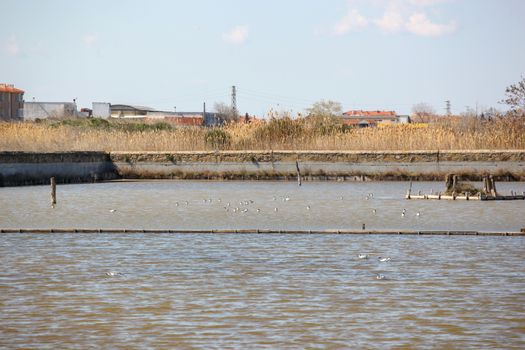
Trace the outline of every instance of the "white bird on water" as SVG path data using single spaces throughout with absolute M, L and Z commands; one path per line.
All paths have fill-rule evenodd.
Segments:
M 416 215 L 418 217 L 421 215 L 420 212 L 417 212 Z
M 311 208 L 308 204 L 306 207 L 306 210 L 310 210 Z
M 404 217 L 406 213 L 406 209 L 403 209 L 401 216 Z
M 377 274 L 376 277 L 377 280 L 384 280 L 387 278 L 382 274 Z
M 116 209 L 110 209 L 109 212 L 113 213 L 117 211 Z
M 373 209 L 372 211 L 374 215 L 375 215 L 377 211 L 375 210 L 377 209 Z
M 110 272 L 106 272 L 106 276 L 114 277 L 117 276 L 122 276 L 122 273 L 113 271 L 108 271 Z
M 368 255 L 366 254 L 359 254 L 358 257 L 360 259 L 368 259 Z
M 377 259 L 381 262 L 386 262 L 391 260 L 391 258 L 389 257 L 380 257 Z

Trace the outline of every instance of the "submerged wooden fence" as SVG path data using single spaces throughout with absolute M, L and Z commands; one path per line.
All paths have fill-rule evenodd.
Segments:
M 428 230 L 424 231 L 410 230 L 312 230 L 288 230 L 266 229 L 166 229 L 120 229 L 102 228 L 98 229 L 86 228 L 47 228 L 43 229 L 23 228 L 16 229 L 8 228 L 0 229 L 0 233 L 32 233 L 37 234 L 60 233 L 68 234 L 73 233 L 87 233 L 91 234 L 102 233 L 108 233 L 113 234 L 118 233 L 139 234 L 137 233 L 156 234 L 174 233 L 179 234 L 295 234 L 299 235 L 316 234 L 362 235 L 401 235 L 448 236 L 525 236 L 525 227 L 519 232 L 499 232 L 493 231 L 489 232 L 471 231 L 443 230 Z

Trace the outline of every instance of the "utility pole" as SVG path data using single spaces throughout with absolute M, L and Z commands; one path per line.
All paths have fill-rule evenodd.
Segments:
M 206 110 L 206 102 L 203 102 L 203 119 L 204 125 L 207 125 Z
M 446 115 L 449 116 L 451 115 L 451 104 L 450 100 L 446 100 L 445 102 L 446 104 Z
M 232 91 L 231 95 L 232 99 L 231 103 L 231 107 L 235 117 L 237 117 L 238 113 L 237 109 L 236 94 L 236 86 L 232 86 Z

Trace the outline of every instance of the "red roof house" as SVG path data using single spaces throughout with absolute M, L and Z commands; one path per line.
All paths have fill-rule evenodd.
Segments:
M 395 111 L 381 111 L 379 110 L 373 111 L 355 110 L 351 110 L 343 113 L 343 120 L 344 124 L 362 127 L 374 126 L 379 123 L 386 122 L 393 123 L 397 121 L 397 115 Z

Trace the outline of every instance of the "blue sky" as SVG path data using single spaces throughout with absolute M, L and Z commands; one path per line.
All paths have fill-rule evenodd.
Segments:
M 261 115 L 270 109 L 300 111 L 322 98 L 341 102 L 345 109 L 391 109 L 407 114 L 415 103 L 426 102 L 443 113 L 446 100 L 451 100 L 453 112 L 459 113 L 469 106 L 505 108 L 497 103 L 503 96 L 505 87 L 525 77 L 525 0 L 398 0 L 252 1 L 231 0 L 155 1 L 132 1 L 0 0 L 0 82 L 12 83 L 26 91 L 25 100 L 50 101 L 71 101 L 76 97 L 80 107 L 90 107 L 92 101 L 146 105 L 160 109 L 184 111 L 201 110 L 203 100 L 211 108 L 215 102 L 230 102 L 230 86 L 236 85 L 239 112 Z

